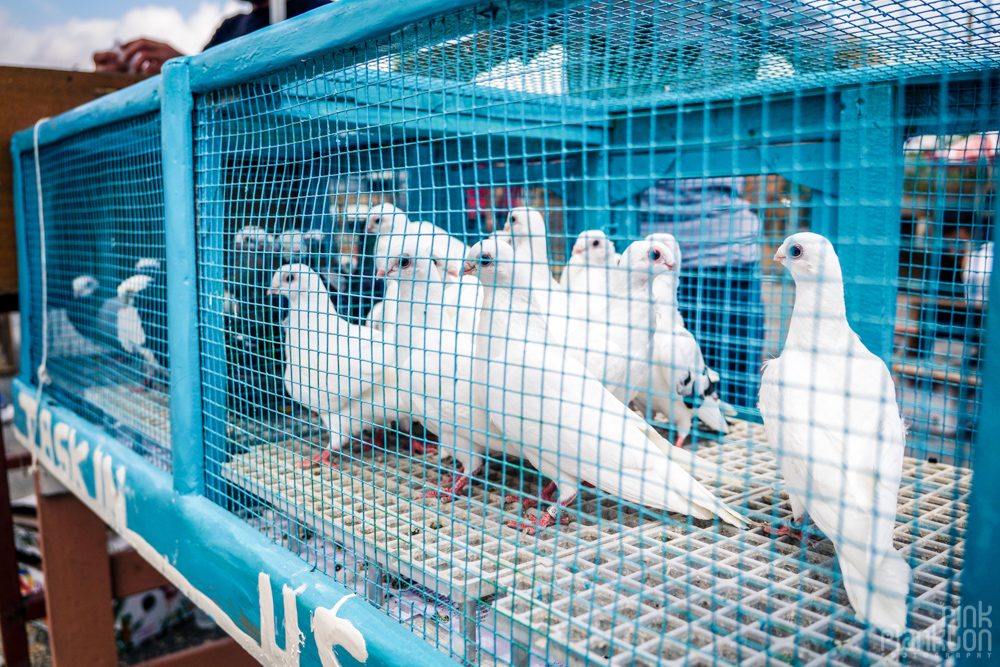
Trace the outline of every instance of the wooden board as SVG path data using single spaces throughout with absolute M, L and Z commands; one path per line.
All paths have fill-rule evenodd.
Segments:
M 138 82 L 142 77 L 130 74 L 85 72 L 19 67 L 0 66 L 0 145 L 0 240 L 0 296 L 0 305 L 5 304 L 2 310 L 15 309 L 16 304 L 13 298 L 18 290 L 12 180 L 13 167 L 10 151 L 10 140 L 13 134 L 34 124 L 41 117 L 52 117 L 104 95 Z

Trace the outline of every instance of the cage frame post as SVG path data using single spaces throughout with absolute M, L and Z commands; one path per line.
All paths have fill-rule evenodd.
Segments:
M 845 294 L 848 318 L 856 332 L 868 349 L 887 363 L 891 364 L 894 330 L 883 323 L 894 321 L 898 280 L 900 203 L 902 188 L 901 131 L 896 122 L 897 86 L 891 82 L 850 87 L 841 91 L 839 184 L 837 226 L 838 241 L 855 246 L 855 252 L 840 253 L 844 277 L 862 277 L 861 281 L 851 283 Z
M 1000 406 L 1000 317 L 986 315 L 984 327 L 983 392 L 982 403 L 973 451 L 973 481 L 968 510 L 965 557 L 961 574 L 961 604 L 958 617 L 960 624 L 965 621 L 965 610 L 974 610 L 971 617 L 979 621 L 974 629 L 978 645 L 980 632 L 984 630 L 984 619 L 992 627 L 988 614 L 995 607 L 1000 610 L 1000 579 L 996 575 L 996 546 L 1000 540 L 1000 485 L 995 481 L 1000 467 L 1000 450 L 991 436 L 1000 430 L 1000 410 L 988 408 Z M 962 665 L 982 664 L 975 651 L 959 651 L 957 664 Z M 1000 280 L 991 280 L 988 303 L 1000 304 Z M 1000 198 L 995 191 L 992 214 L 995 221 L 1000 218 Z M 1000 188 L 1000 170 L 994 168 L 994 188 Z M 964 634 L 960 625 L 958 636 L 964 640 Z
M 199 338 L 191 335 L 192 323 L 197 330 L 198 317 L 197 258 L 194 199 L 193 132 L 192 124 L 193 100 L 190 89 L 189 60 L 182 58 L 169 61 L 163 66 L 161 120 L 163 163 L 165 252 L 168 269 L 167 280 L 168 345 L 171 361 L 170 384 L 172 466 L 175 489 L 180 493 L 203 494 L 205 485 Z

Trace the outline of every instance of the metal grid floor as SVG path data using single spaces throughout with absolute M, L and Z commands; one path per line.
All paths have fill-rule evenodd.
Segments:
M 222 474 L 258 500 L 272 516 L 285 517 L 348 552 L 365 570 L 370 600 L 392 611 L 388 580 L 404 580 L 480 623 L 414 626 L 430 643 L 456 651 L 455 632 L 469 662 L 489 663 L 499 642 L 508 642 L 513 664 L 700 665 L 864 665 L 879 662 L 932 665 L 948 662 L 946 639 L 954 637 L 971 470 L 905 459 L 895 534 L 896 546 L 915 568 L 908 636 L 901 644 L 858 623 L 844 593 L 831 542 L 815 534 L 805 547 L 789 538 L 770 538 L 765 525 L 771 517 L 788 520 L 791 511 L 761 426 L 740 421 L 721 442 L 700 441 L 698 454 L 747 479 L 745 487 L 717 486 L 715 494 L 737 507 L 744 503 L 755 520 L 748 531 L 664 521 L 654 513 L 585 494 L 579 511 L 568 511 L 572 523 L 530 537 L 505 525 L 515 514 L 503 505 L 504 489 L 518 486 L 508 475 L 490 470 L 488 489 L 477 485 L 469 497 L 451 503 L 413 498 L 451 467 L 434 455 L 421 460 L 375 448 L 364 455 L 358 447 L 341 460 L 342 472 L 324 466 L 301 471 L 302 449 L 323 442 L 319 427 L 269 441 L 260 437 L 278 430 L 266 428 L 241 437 L 245 453 L 233 458 Z M 252 433 L 245 428 L 230 426 L 231 435 Z M 536 479 L 521 487 L 537 494 Z

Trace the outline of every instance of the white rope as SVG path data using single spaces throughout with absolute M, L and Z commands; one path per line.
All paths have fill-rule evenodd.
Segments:
M 29 419 L 29 442 L 35 444 L 40 413 L 42 393 L 44 386 L 51 381 L 47 368 L 47 362 L 49 339 L 49 318 L 48 307 L 46 242 L 44 220 L 42 185 L 39 152 L 39 128 L 48 118 L 40 118 L 35 124 L 33 131 L 34 160 L 36 184 L 40 254 L 40 261 L 42 292 L 42 354 L 40 363 L 36 370 L 38 382 L 38 388 L 36 396 L 36 413 L 33 426 Z

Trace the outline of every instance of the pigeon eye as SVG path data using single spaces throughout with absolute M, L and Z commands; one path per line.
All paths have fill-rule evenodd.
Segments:
M 492 262 L 492 256 L 488 254 L 482 254 L 480 263 L 482 267 L 489 266 Z
M 793 258 L 799 258 L 803 254 L 803 250 L 802 245 L 796 244 L 791 246 L 789 250 L 788 255 Z
M 406 257 L 401 260 L 400 265 L 401 269 L 406 269 L 410 268 L 412 264 L 412 260 L 410 258 Z
M 596 240 L 592 241 L 592 247 L 597 248 L 600 246 L 600 241 L 595 239 Z
M 662 256 L 661 250 L 654 249 L 649 252 L 649 258 L 654 262 L 659 260 Z

